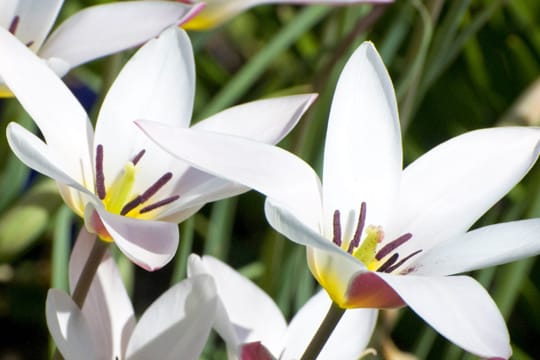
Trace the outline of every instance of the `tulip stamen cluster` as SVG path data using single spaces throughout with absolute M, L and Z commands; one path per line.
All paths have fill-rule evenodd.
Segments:
M 406 256 L 400 259 L 399 253 L 394 251 L 412 238 L 412 233 L 406 233 L 398 237 L 394 240 L 388 243 L 378 250 L 377 248 L 384 238 L 384 232 L 380 226 L 369 225 L 365 227 L 365 223 L 367 210 L 366 202 L 362 202 L 359 213 L 356 229 L 352 238 L 348 243 L 344 242 L 342 236 L 341 215 L 339 210 L 335 210 L 333 216 L 333 242 L 341 248 L 346 248 L 348 253 L 358 259 L 372 271 L 391 273 L 398 269 L 407 261 L 422 251 L 421 249 L 417 250 Z M 361 242 L 364 231 L 365 228 L 366 237 Z M 406 274 L 410 270 L 405 270 Z
M 105 177 L 103 167 L 104 154 L 103 145 L 99 144 L 96 148 L 95 164 L 96 178 L 96 193 L 109 211 L 125 216 L 130 216 L 131 212 L 137 209 L 138 215 L 142 215 L 167 205 L 177 200 L 180 195 L 175 195 L 147 204 L 146 203 L 173 178 L 173 174 L 168 172 L 159 177 L 156 181 L 140 194 L 133 196 L 131 194 L 135 179 L 136 166 L 146 152 L 144 149 L 137 153 L 126 165 L 123 172 L 119 175 L 107 190 L 105 183 Z

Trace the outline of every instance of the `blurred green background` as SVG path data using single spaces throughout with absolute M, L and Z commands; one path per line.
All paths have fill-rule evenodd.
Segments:
M 405 163 L 409 163 L 438 143 L 472 129 L 504 125 L 538 125 L 540 121 L 540 83 L 534 84 L 540 74 L 540 2 L 533 0 L 512 1 L 490 0 L 403 0 L 387 6 L 356 5 L 347 7 L 263 5 L 242 14 L 218 29 L 191 33 L 197 67 L 197 89 L 194 119 L 201 119 L 231 105 L 271 96 L 316 91 L 320 96 L 296 129 L 281 145 L 295 152 L 319 170 L 330 101 L 337 78 L 345 61 L 360 42 L 367 39 L 373 41 L 383 57 L 393 79 L 398 97 L 403 130 Z M 44 313 L 45 296 L 48 287 L 66 288 L 66 263 L 73 236 L 81 222 L 62 204 L 53 182 L 27 170 L 10 152 L 6 140 L 2 135 L 0 165 L 0 322 L 3 334 L 0 338 L 0 359 L 38 359 L 47 357 L 49 342 Z M 275 299 L 288 318 L 311 296 L 316 286 L 306 265 L 305 250 L 282 238 L 266 224 L 262 208 L 263 198 L 252 191 L 240 197 L 208 205 L 199 213 L 181 225 L 181 244 L 175 261 L 156 273 L 141 272 L 119 256 L 119 260 L 138 313 L 143 310 L 172 283 L 184 277 L 186 256 L 191 252 L 210 254 L 226 261 L 255 281 Z M 508 323 L 515 359 L 540 359 L 540 269 L 534 257 L 510 264 L 477 272 L 473 274 L 491 293 Z M 371 344 L 379 353 L 367 358 L 394 359 L 459 359 L 471 357 L 439 336 L 410 310 L 382 312 Z M 128 51 L 73 70 L 64 79 L 87 104 L 98 103 L 118 71 L 132 53 Z M 540 167 L 536 166 L 520 185 L 481 219 L 480 224 L 540 216 Z M 3 131 L 8 122 L 17 121 L 31 127 L 31 122 L 14 99 L 0 100 L 0 124 Z M 59 19 L 97 2 L 66 0 Z M 225 357 L 221 344 L 214 338 L 205 352 L 204 359 L 220 359 Z M 90 106 L 90 115 L 98 106 Z

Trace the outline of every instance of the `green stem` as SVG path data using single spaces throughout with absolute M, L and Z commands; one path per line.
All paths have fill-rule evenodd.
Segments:
M 308 346 L 306 350 L 300 360 L 309 360 L 316 359 L 322 349 L 343 315 L 345 311 L 345 309 L 340 308 L 336 303 L 332 303 L 330 308 L 328 312 L 316 333 Z

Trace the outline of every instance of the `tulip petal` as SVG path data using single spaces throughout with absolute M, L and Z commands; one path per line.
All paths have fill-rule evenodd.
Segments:
M 159 37 L 148 42 L 132 57 L 115 80 L 104 101 L 98 117 L 94 144 L 103 146 L 103 163 L 104 173 L 109 176 L 107 182 L 112 183 L 117 175 L 140 151 L 145 150 L 144 156 L 138 161 L 137 168 L 145 170 L 137 172 L 133 192 L 142 193 L 162 175 L 171 171 L 174 178 L 159 191 L 163 194 L 176 194 L 174 184 L 188 167 L 184 162 L 179 162 L 147 138 L 133 122 L 142 119 L 148 119 L 172 126 L 187 127 L 190 123 L 195 85 L 195 72 L 193 54 L 189 38 L 182 29 L 170 28 L 162 33 Z M 130 141 L 119 141 L 118 134 L 120 134 Z
M 117 267 L 108 251 L 98 268 L 98 270 L 90 288 L 83 306 L 83 313 L 88 322 L 89 327 L 106 358 L 114 359 L 115 357 L 122 358 L 128 342 L 136 323 L 133 308 Z M 99 241 L 94 234 L 89 234 L 83 226 L 72 252 L 69 264 L 70 288 L 74 289 L 84 265 L 91 251 L 94 241 Z
M 182 281 L 172 287 L 155 301 L 144 313 L 138 323 L 128 345 L 126 357 L 132 360 L 139 359 L 178 359 L 180 354 L 182 359 L 198 359 L 207 340 L 214 318 L 216 306 L 216 292 L 214 283 L 210 276 L 200 275 Z
M 69 174 L 65 168 L 63 167 L 64 163 L 58 159 L 58 154 L 52 152 L 49 146 L 41 141 L 40 139 L 17 123 L 9 123 L 7 129 L 7 138 L 11 149 L 22 162 L 29 167 L 59 182 L 69 186 L 90 196 L 95 196 L 87 189 Z
M 172 258 L 175 254 L 178 246 L 179 238 L 179 233 L 177 224 L 165 222 L 148 220 L 141 220 L 124 216 L 113 214 L 107 211 L 99 204 L 94 204 L 95 208 L 104 226 L 116 244 L 124 254 L 136 264 L 149 271 L 154 271 L 166 265 Z M 91 214 L 91 211 L 87 211 L 86 214 Z M 88 223 L 88 219 L 84 222 Z
M 155 36 L 168 27 L 174 25 L 178 25 L 194 16 L 201 8 L 200 4 L 192 6 L 180 2 L 160 1 L 128 1 L 90 7 L 83 10 L 70 17 L 57 28 L 47 40 L 40 52 L 40 56 L 44 58 L 55 57 L 61 58 L 73 67 L 91 60 L 117 52 L 141 44 Z
M 356 359 L 360 358 L 370 339 L 376 323 L 377 315 L 378 311 L 374 309 L 352 309 L 345 312 L 317 358 L 319 360 L 330 359 Z M 287 339 L 285 349 L 281 357 L 283 359 L 299 359 L 322 322 L 323 319 L 331 305 L 331 301 L 325 291 L 319 291 L 316 295 L 311 298 L 298 312 L 291 321 L 287 333 Z
M 342 5 L 365 2 L 369 2 L 366 0 L 285 0 L 229 0 L 225 1 L 219 0 L 206 1 L 206 7 L 193 19 L 183 25 L 184 28 L 192 30 L 203 30 L 212 28 L 220 25 L 242 12 L 252 7 L 263 4 L 281 3 L 290 4 L 319 4 Z M 371 2 L 379 2 L 383 3 L 393 1 L 391 0 L 372 0 Z
M 0 75 L 42 132 L 49 148 L 49 152 L 54 153 L 65 172 L 82 184 L 86 184 L 88 188 L 93 188 L 93 170 L 91 166 L 89 146 L 93 131 L 85 111 L 70 91 L 51 69 L 8 32 L 0 27 Z
M 415 274 L 448 275 L 470 271 L 501 264 L 527 257 L 536 255 L 540 253 L 540 219 L 530 219 L 486 226 L 469 232 L 456 238 L 452 238 L 436 245 L 410 266 L 414 269 Z
M 508 359 L 511 354 L 508 332 L 504 321 L 496 305 L 483 287 L 475 280 L 466 276 L 434 277 L 408 275 L 404 276 L 376 273 L 395 290 L 413 310 L 443 336 L 465 350 L 483 358 L 501 358 Z
M 278 357 L 283 348 L 284 342 L 284 335 L 287 328 L 287 324 L 280 310 L 269 296 L 257 286 L 249 280 L 224 263 L 210 256 L 203 256 L 202 263 L 206 272 L 214 278 L 216 284 L 218 296 L 235 330 L 239 343 L 247 343 L 259 341 L 271 352 L 273 356 Z
M 337 209 L 353 218 L 344 228 L 344 237 L 351 238 L 355 229 L 361 202 L 367 202 L 366 224 L 385 225 L 395 204 L 398 193 L 402 166 L 401 137 L 397 106 L 392 83 L 382 60 L 371 42 L 364 42 L 354 53 L 348 61 L 340 76 L 334 95 L 329 119 L 324 156 L 323 187 L 323 199 L 326 219 L 325 230 L 331 233 L 333 213 Z
M 68 295 L 57 289 L 49 289 L 46 301 L 46 315 L 47 325 L 57 347 L 64 358 L 68 360 L 75 359 L 89 360 L 101 358 L 106 358 L 105 354 L 97 353 L 102 349 L 96 345 L 92 333 L 81 311 Z
M 486 211 L 511 189 L 527 172 L 537 159 L 539 149 L 540 129 L 509 127 L 486 129 L 473 131 L 454 138 L 436 147 L 418 159 L 405 169 L 403 174 L 400 200 L 397 207 L 396 221 L 388 231 L 389 235 L 398 236 L 406 232 L 411 233 L 414 237 L 399 249 L 405 254 L 420 249 L 425 251 L 436 244 L 463 233 Z
M 279 142 L 295 127 L 299 120 L 316 98 L 317 94 L 304 94 L 267 99 L 255 101 L 229 108 L 195 124 L 193 129 L 209 131 L 243 137 L 256 141 L 271 144 L 275 144 Z
M 317 228 L 321 216 L 320 189 L 319 179 L 311 167 L 299 158 L 279 148 L 238 137 L 190 129 L 174 128 L 151 122 L 137 122 L 144 132 L 159 145 L 179 159 L 186 161 L 195 167 L 214 175 L 233 181 L 252 188 L 270 197 L 276 198 L 301 219 L 304 223 L 308 224 L 313 228 Z
M 35 51 L 40 48 L 46 36 L 49 32 L 62 6 L 63 0 L 28 0 L 24 1 L 16 0 L 3 0 L 0 6 L 0 27 L 7 29 L 16 21 L 17 23 L 14 30 L 14 34 L 20 41 L 31 49 Z M 13 19 L 18 16 L 18 20 Z

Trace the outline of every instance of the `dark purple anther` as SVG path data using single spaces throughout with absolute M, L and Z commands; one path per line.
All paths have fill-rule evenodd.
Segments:
M 15 35 L 20 19 L 20 18 L 18 15 L 13 18 L 11 23 L 8 29 L 8 30 L 11 34 Z
M 97 146 L 96 151 L 95 165 L 96 173 L 96 191 L 98 196 L 102 201 L 106 195 L 105 178 L 103 168 L 103 159 L 104 155 L 103 151 L 103 147 L 101 144 Z
M 390 273 L 397 269 L 398 268 L 404 263 L 411 258 L 421 252 L 423 251 L 420 249 L 410 254 L 395 264 L 389 267 L 387 267 L 385 272 Z
M 353 250 L 359 246 L 365 224 L 367 206 L 365 202 L 362 202 L 361 204 L 359 216 L 356 230 L 355 231 L 353 238 L 350 243 L 349 245 L 348 252 L 352 254 Z
M 379 250 L 375 256 L 376 260 L 380 260 L 383 258 L 391 252 L 412 238 L 412 234 L 408 233 L 405 233 L 394 240 L 385 245 L 384 247 Z
M 333 216 L 333 241 L 337 246 L 341 246 L 342 241 L 341 240 L 341 235 L 342 237 L 341 231 L 340 216 L 340 212 L 339 210 L 335 210 Z
M 172 176 L 173 176 L 171 172 L 168 172 L 163 175 L 152 185 L 141 195 L 141 202 L 145 202 L 146 201 L 164 186 L 171 180 Z
M 398 259 L 399 257 L 400 256 L 396 253 L 394 253 L 390 258 L 379 267 L 376 271 L 379 272 L 389 272 L 388 269 L 394 265 Z
M 145 150 L 144 149 L 140 151 L 132 160 L 133 165 L 137 165 L 137 164 L 143 156 L 145 154 Z
M 179 195 L 175 195 L 157 202 L 147 206 L 138 211 L 141 214 L 152 211 L 153 210 L 171 203 L 177 200 L 180 196 Z

